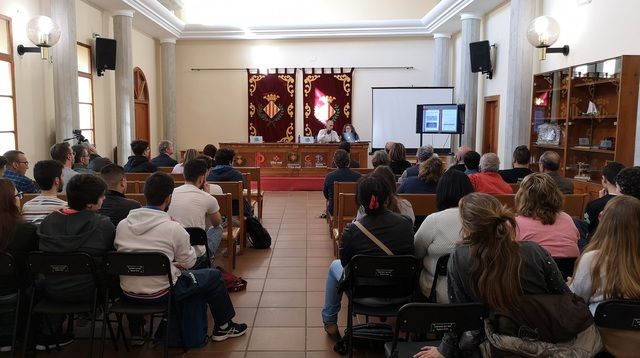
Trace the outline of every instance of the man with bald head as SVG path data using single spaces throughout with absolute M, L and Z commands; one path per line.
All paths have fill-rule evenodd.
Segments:
M 494 153 L 485 153 L 480 159 L 479 172 L 468 176 L 476 192 L 480 192 L 488 194 L 513 194 L 513 191 L 510 185 L 503 180 L 499 173 L 500 161 L 499 157 Z
M 560 167 L 561 160 L 560 156 L 557 152 L 551 151 L 545 151 L 541 156 L 539 160 L 539 171 L 547 174 L 551 176 L 558 186 L 560 190 L 563 194 L 574 194 L 574 186 L 571 180 L 568 179 L 561 176 L 557 171 Z
M 455 165 L 449 166 L 449 169 L 458 170 L 464 172 L 467 170 L 466 165 L 465 167 L 463 156 L 472 149 L 466 146 L 462 146 L 458 148 L 457 155 L 454 156 L 454 161 Z

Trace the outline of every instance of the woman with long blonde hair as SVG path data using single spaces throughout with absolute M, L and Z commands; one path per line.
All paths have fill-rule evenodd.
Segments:
M 494 197 L 483 193 L 470 193 L 460 199 L 459 207 L 462 226 L 463 238 L 451 255 L 448 266 L 449 297 L 451 303 L 479 302 L 496 312 L 510 312 L 520 308 L 525 295 L 536 294 L 556 294 L 570 292 L 550 254 L 536 243 L 527 241 L 523 242 L 516 242 L 516 222 L 514 214 Z M 457 357 L 461 352 L 458 346 L 459 340 L 455 334 L 447 334 L 439 347 L 425 347 L 413 357 Z
M 598 304 L 607 299 L 640 299 L 640 200 L 628 195 L 619 195 L 609 201 L 605 207 L 598 227 L 589 244 L 577 261 L 573 277 L 569 281 L 571 290 L 586 301 L 593 314 Z M 635 356 L 640 349 L 640 332 L 627 332 L 610 329 L 600 329 L 607 350 L 617 357 L 628 357 Z
M 543 247 L 554 257 L 577 257 L 580 253 L 577 243 L 579 239 L 579 232 L 570 216 L 561 210 L 564 204 L 564 196 L 551 176 L 544 173 L 533 173 L 524 178 L 515 197 L 515 202 L 517 210 L 518 240 L 525 241 L 534 241 Z
M 172 173 L 182 174 L 184 171 L 184 165 L 190 161 L 195 159 L 199 154 L 197 150 L 195 149 L 187 149 L 185 153 L 182 162 L 175 165 L 172 171 Z

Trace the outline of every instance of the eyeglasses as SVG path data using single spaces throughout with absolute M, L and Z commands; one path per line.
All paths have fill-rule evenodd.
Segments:
M 23 161 L 19 161 L 16 163 L 26 164 L 24 165 L 29 165 L 29 162 L 27 161 L 21 162 Z
M 24 193 L 21 191 L 19 192 L 18 193 L 13 196 L 20 199 L 23 199 Z

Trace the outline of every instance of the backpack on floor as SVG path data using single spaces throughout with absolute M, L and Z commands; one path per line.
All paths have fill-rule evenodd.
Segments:
M 226 287 L 228 292 L 235 292 L 242 291 L 246 290 L 247 285 L 247 281 L 242 278 L 235 275 L 227 271 L 219 266 L 215 266 L 221 273 Z
M 202 347 L 209 341 L 208 330 L 208 319 L 209 311 L 207 303 L 201 295 L 194 295 L 177 302 L 177 309 L 180 310 L 180 316 L 182 319 L 182 325 L 187 348 L 198 348 Z M 178 322 L 178 320 L 175 314 L 175 310 L 171 310 L 171 320 L 169 328 L 169 348 L 181 348 L 182 344 Z M 164 318 L 159 324 L 154 336 L 155 341 L 164 342 L 167 321 Z
M 259 220 L 254 216 L 250 216 L 246 218 L 246 229 L 248 234 L 248 238 L 253 247 L 257 249 L 263 249 L 270 248 L 271 244 L 271 237 L 267 230 L 263 227 Z

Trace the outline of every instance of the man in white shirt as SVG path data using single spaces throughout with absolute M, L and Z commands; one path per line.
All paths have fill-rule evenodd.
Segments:
M 57 195 L 62 189 L 64 183 L 63 164 L 56 160 L 43 160 L 36 163 L 34 167 L 34 177 L 36 181 L 41 189 L 40 195 L 24 203 L 22 210 L 23 220 L 39 225 L 46 216 L 57 210 L 67 208 L 67 202 L 57 197 Z
M 340 141 L 340 137 L 338 136 L 337 132 L 333 130 L 334 124 L 332 120 L 327 120 L 326 124 L 325 125 L 325 129 L 321 129 L 318 133 L 317 138 L 317 142 L 320 143 L 329 143 L 338 142 Z
M 207 231 L 208 247 L 212 256 L 219 247 L 222 237 L 223 230 L 221 226 L 222 220 L 217 200 L 210 194 L 208 184 L 205 180 L 207 173 L 207 165 L 204 160 L 196 159 L 188 162 L 185 166 L 183 174 L 185 179 L 185 184 L 174 189 L 171 205 L 168 213 L 184 227 L 198 227 Z M 202 246 L 194 247 L 199 260 L 194 267 L 194 269 L 205 267 L 206 253 L 206 247 Z

